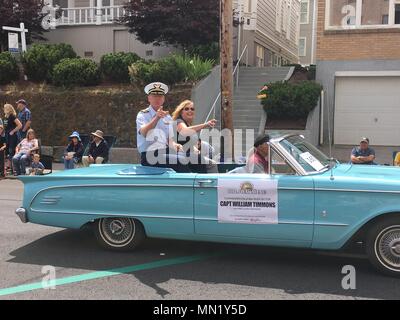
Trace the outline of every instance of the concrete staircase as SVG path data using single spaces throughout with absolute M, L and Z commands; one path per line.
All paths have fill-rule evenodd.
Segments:
M 235 148 L 247 149 L 246 144 L 246 137 L 245 133 L 246 129 L 253 129 L 256 137 L 258 134 L 260 125 L 260 121 L 264 112 L 261 105 L 260 100 L 257 99 L 257 95 L 262 87 L 267 83 L 285 80 L 288 76 L 291 69 L 290 67 L 269 67 L 265 68 L 247 67 L 241 67 L 239 75 L 239 87 L 235 89 L 233 105 L 234 109 L 233 115 L 234 125 L 234 129 L 243 129 L 242 141 L 235 141 Z M 244 155 L 242 150 L 242 155 Z

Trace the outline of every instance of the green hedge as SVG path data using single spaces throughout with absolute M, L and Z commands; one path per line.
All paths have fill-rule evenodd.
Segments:
M 220 50 L 219 43 L 210 43 L 212 44 L 205 45 L 201 45 L 189 47 L 187 50 L 187 54 L 190 56 L 195 56 L 199 57 L 203 60 L 212 60 L 215 62 L 213 63 L 218 63 L 220 58 Z
M 4 52 L 0 53 L 0 84 L 5 84 L 9 83 L 18 79 L 18 66 L 16 61 L 14 57 L 8 52 Z
M 73 49 L 71 45 L 65 44 L 35 44 L 23 55 L 22 60 L 24 66 L 25 72 L 29 80 L 36 81 L 51 81 L 52 75 L 52 71 L 55 65 L 59 63 L 62 59 L 69 58 L 76 58 L 77 56 Z
M 322 88 L 322 86 L 315 82 L 311 81 L 305 81 L 293 84 L 286 82 L 279 82 L 268 84 L 260 93 L 267 95 L 262 100 L 262 104 L 270 119 L 305 119 L 317 104 Z
M 97 64 L 91 60 L 78 58 L 68 58 L 62 60 L 54 67 L 53 72 L 52 81 L 54 85 L 59 86 L 67 87 L 80 86 L 86 86 L 95 85 L 99 84 L 100 80 L 100 73 L 99 68 Z
M 118 53 L 113 53 L 107 54 L 102 56 L 100 64 L 100 69 L 104 77 L 109 80 L 116 82 L 121 82 L 126 83 L 130 80 L 128 67 L 141 59 L 137 54 L 133 53 L 128 53 L 120 52 Z
M 141 85 L 155 81 L 160 81 L 170 85 L 191 81 L 197 81 L 207 76 L 211 71 L 214 64 L 214 60 L 203 60 L 198 57 L 192 57 L 181 55 L 173 55 L 158 61 L 138 61 L 129 67 L 129 71 L 132 83 Z
M 140 61 L 136 63 L 129 67 L 130 76 L 132 82 L 137 84 L 142 85 L 152 82 L 159 81 L 164 83 L 168 85 L 171 85 L 183 82 L 185 79 L 185 74 L 183 70 L 179 66 L 173 56 L 156 61 Z

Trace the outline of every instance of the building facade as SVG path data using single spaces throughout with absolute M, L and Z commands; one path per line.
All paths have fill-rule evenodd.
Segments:
M 50 32 L 43 35 L 48 39 L 47 43 L 66 43 L 71 44 L 79 56 L 99 61 L 102 55 L 113 52 L 134 52 L 143 58 L 156 60 L 166 55 L 175 50 L 173 47 L 146 45 L 136 39 L 135 35 L 129 33 L 127 28 L 116 23 L 115 20 L 124 15 L 125 11 L 123 7 L 126 0 L 47 0 L 47 4 L 53 7 L 57 6 L 62 9 L 61 14 L 55 20 L 53 11 L 50 27 Z
M 299 63 L 304 66 L 314 65 L 316 62 L 316 48 L 317 14 L 317 0 L 301 0 L 300 7 L 300 20 L 299 53 Z
M 358 144 L 361 136 L 368 136 L 374 146 L 398 146 L 400 142 L 400 75 L 400 0 L 318 0 L 317 61 L 317 80 L 323 85 L 325 93 L 324 122 L 324 141 L 328 142 L 328 133 L 333 139 L 333 143 L 337 145 L 351 145 Z
M 266 67 L 271 66 L 280 66 L 285 64 L 298 62 L 298 48 L 300 29 L 299 21 L 300 17 L 300 0 L 234 0 L 234 7 L 240 24 L 235 33 L 234 49 L 236 59 L 247 45 L 248 51 L 246 54 L 248 64 L 251 66 Z

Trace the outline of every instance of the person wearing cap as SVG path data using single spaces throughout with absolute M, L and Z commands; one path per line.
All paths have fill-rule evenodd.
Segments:
M 141 165 L 147 166 L 169 167 L 179 172 L 190 172 L 186 165 L 180 163 L 180 156 L 176 153 L 183 150 L 182 145 L 177 143 L 169 136 L 171 124 L 173 120 L 168 111 L 164 110 L 165 95 L 168 93 L 168 86 L 160 82 L 155 82 L 146 86 L 144 90 L 148 97 L 149 107 L 139 112 L 136 119 L 137 131 L 137 146 L 141 156 Z
M 82 161 L 82 157 L 84 152 L 84 148 L 79 134 L 76 130 L 69 137 L 70 142 L 66 148 L 64 152 L 64 158 L 63 156 L 65 170 L 74 169 L 77 164 Z
M 21 99 L 16 102 L 18 113 L 18 118 L 22 125 L 22 129 L 18 132 L 18 137 L 20 141 L 24 139 L 26 136 L 27 131 L 31 128 L 31 112 L 27 107 L 27 102 L 23 99 Z
M 255 139 L 254 146 L 250 151 L 248 159 L 246 165 L 246 169 L 247 173 L 264 173 L 269 174 L 269 163 L 268 159 L 269 151 L 269 144 L 270 137 L 266 134 L 262 134 Z
M 365 137 L 363 137 L 360 142 L 360 146 L 353 148 L 353 149 L 351 153 L 351 163 L 354 164 L 374 165 L 375 156 L 375 152 L 374 149 L 370 148 L 369 145 L 369 139 Z
M 103 132 L 99 130 L 96 131 L 91 133 L 93 140 L 90 144 L 88 155 L 89 156 L 83 156 L 82 159 L 82 163 L 84 167 L 88 167 L 91 164 L 102 164 L 104 160 L 108 157 L 109 148 L 107 143 L 104 139 L 103 134 Z

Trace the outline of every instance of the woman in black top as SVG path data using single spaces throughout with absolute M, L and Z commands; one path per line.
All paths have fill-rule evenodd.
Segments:
M 64 154 L 64 162 L 65 170 L 72 169 L 74 169 L 76 164 L 80 162 L 81 162 L 84 151 L 84 147 L 81 141 L 81 139 L 78 132 L 74 131 L 69 137 L 70 142 L 66 148 Z
M 173 120 L 177 121 L 177 142 L 183 146 L 186 156 L 190 158 L 189 166 L 192 172 L 205 173 L 207 172 L 207 165 L 205 160 L 201 153 L 198 133 L 205 128 L 213 128 L 216 124 L 217 120 L 213 119 L 203 124 L 193 125 L 195 117 L 195 107 L 193 102 L 189 100 L 185 100 L 176 108 L 172 115 Z
M 5 129 L 6 143 L 7 145 L 6 152 L 10 160 L 15 154 L 15 149 L 18 144 L 18 140 L 17 133 L 22 127 L 22 123 L 18 120 L 15 109 L 9 104 L 5 104 L 4 107 L 5 120 L 6 124 Z

